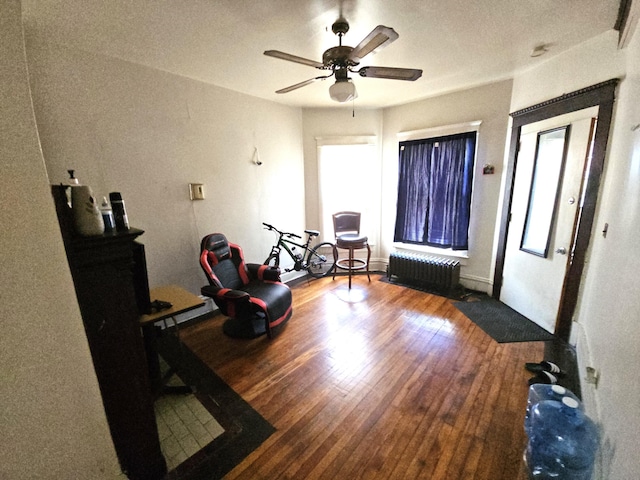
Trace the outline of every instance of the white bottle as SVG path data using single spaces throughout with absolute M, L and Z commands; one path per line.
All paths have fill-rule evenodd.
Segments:
M 78 185 L 72 187 L 72 208 L 75 226 L 76 230 L 80 235 L 87 236 L 99 235 L 103 234 L 105 229 L 103 219 L 92 191 L 90 187 Z

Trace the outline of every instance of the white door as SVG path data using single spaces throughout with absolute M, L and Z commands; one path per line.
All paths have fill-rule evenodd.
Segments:
M 524 126 L 521 131 L 521 141 L 515 174 L 509 231 L 507 241 L 500 300 L 548 331 L 554 332 L 565 275 L 572 250 L 585 166 L 589 158 L 597 113 L 597 106 Z

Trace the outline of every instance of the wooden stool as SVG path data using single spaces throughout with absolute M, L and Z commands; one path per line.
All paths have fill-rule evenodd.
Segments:
M 369 267 L 371 251 L 368 241 L 368 237 L 356 234 L 345 234 L 337 237 L 333 250 L 335 266 L 334 270 L 333 279 L 335 279 L 335 275 L 338 268 L 348 271 L 349 285 L 349 290 L 351 287 L 351 277 L 353 272 L 359 270 L 366 269 L 368 279 L 370 280 Z M 358 258 L 354 258 L 354 250 L 367 248 L 368 252 L 366 261 Z M 347 249 L 349 253 L 347 259 L 339 259 L 338 252 L 338 248 Z

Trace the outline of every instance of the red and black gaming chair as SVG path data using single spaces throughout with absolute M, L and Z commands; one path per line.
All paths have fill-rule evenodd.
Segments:
M 254 338 L 266 333 L 270 339 L 279 332 L 292 315 L 292 296 L 289 287 L 280 281 L 280 269 L 259 264 L 245 263 L 241 247 L 228 241 L 222 233 L 214 233 L 204 237 L 201 242 L 200 263 L 210 284 L 201 288 L 201 294 L 212 298 L 223 314 L 229 317 L 223 325 L 223 332 L 231 337 L 242 338 Z

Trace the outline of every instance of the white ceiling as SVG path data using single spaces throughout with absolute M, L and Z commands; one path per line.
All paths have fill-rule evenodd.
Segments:
M 395 28 L 400 37 L 379 52 L 365 57 L 360 66 L 372 65 L 423 69 L 423 76 L 414 82 L 354 77 L 359 96 L 354 105 L 364 108 L 374 108 L 400 104 L 443 93 L 510 77 L 514 71 L 531 66 L 612 28 L 616 20 L 620 0 L 262 0 L 22 0 L 26 34 L 45 35 L 48 41 L 67 45 L 173 73 L 284 104 L 307 107 L 334 107 L 339 105 L 329 99 L 328 89 L 332 81 L 317 82 L 287 94 L 275 95 L 276 90 L 326 73 L 314 68 L 264 56 L 263 51 L 271 48 L 321 62 L 323 51 L 338 44 L 338 38 L 330 31 L 341 10 L 351 27 L 342 44 L 355 46 L 378 24 Z M 537 58 L 529 57 L 532 47 L 542 43 L 550 45 L 549 53 Z

